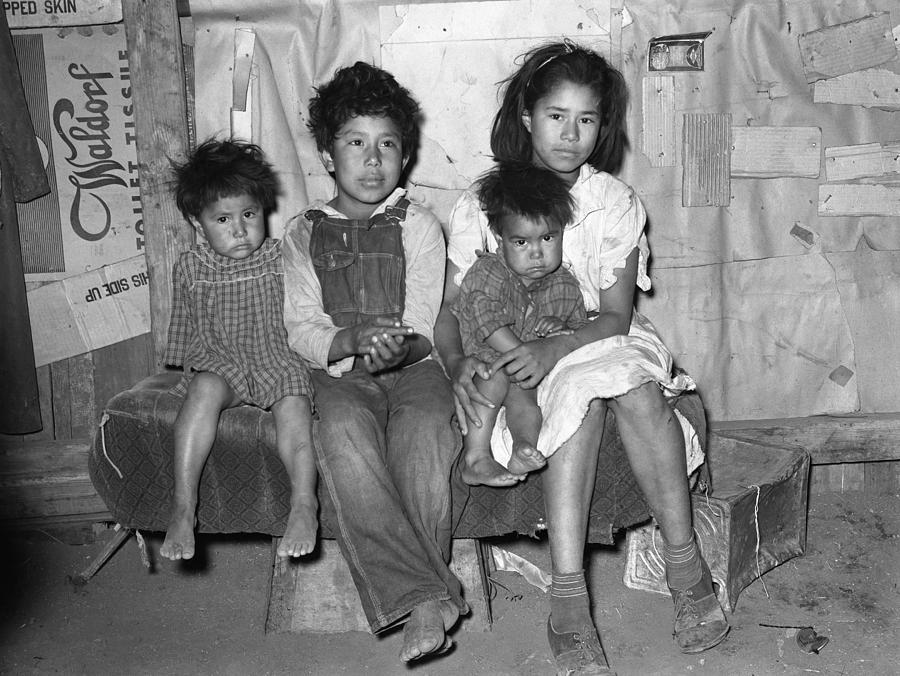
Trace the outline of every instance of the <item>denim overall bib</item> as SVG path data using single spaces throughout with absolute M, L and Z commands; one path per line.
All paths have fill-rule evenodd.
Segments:
M 372 631 L 378 632 L 404 619 L 417 605 L 430 600 L 449 600 L 463 612 L 467 609 L 459 581 L 447 567 L 451 541 L 449 469 L 461 445 L 458 431 L 452 423 L 453 407 L 452 390 L 439 365 L 429 360 L 371 375 L 358 358 L 353 369 L 335 378 L 320 370 L 313 371 L 319 415 L 313 429 L 320 476 L 334 504 L 341 550 L 347 562 Z M 323 307 L 337 327 L 346 328 L 381 316 L 401 320 L 404 312 L 406 259 L 401 232 L 410 202 L 405 197 L 368 220 L 350 220 L 312 209 L 304 214 L 311 225 L 309 252 L 321 289 Z
M 402 239 L 402 224 L 406 217 L 409 200 L 405 197 L 370 219 L 354 220 L 330 216 L 319 210 L 309 210 L 305 216 L 312 224 L 310 244 L 310 255 L 321 287 L 324 310 L 330 315 L 336 326 L 344 328 L 378 316 L 387 316 L 400 320 L 403 314 L 405 295 L 405 258 Z

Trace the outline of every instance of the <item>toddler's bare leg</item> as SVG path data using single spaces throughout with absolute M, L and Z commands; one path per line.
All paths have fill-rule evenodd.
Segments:
M 214 373 L 202 372 L 196 374 L 190 382 L 186 398 L 175 421 L 174 434 L 174 495 L 167 532 L 160 553 L 163 557 L 173 560 L 193 558 L 195 551 L 194 529 L 196 520 L 197 496 L 200 476 L 213 444 L 221 411 L 240 402 L 224 379 Z
M 542 414 L 537 404 L 536 389 L 524 389 L 515 384 L 511 384 L 504 401 L 507 424 L 513 439 L 513 447 L 508 469 L 512 474 L 526 474 L 541 468 L 546 464 L 546 458 L 537 450 L 536 445 L 542 422 Z
M 312 417 L 308 398 L 300 396 L 286 396 L 272 406 L 276 428 L 276 442 L 278 453 L 287 471 L 291 485 L 291 508 L 286 528 L 277 550 L 278 557 L 296 557 L 310 554 L 315 546 L 318 527 L 318 503 L 316 491 L 317 475 L 311 435 Z
M 511 486 L 524 478 L 524 474 L 516 474 L 507 470 L 493 458 L 491 451 L 491 435 L 497 415 L 497 410 L 472 402 L 482 422 L 481 428 L 470 424 L 464 439 L 463 460 L 460 472 L 465 483 L 472 485 Z M 497 404 L 503 401 L 510 387 L 508 377 L 501 371 L 493 374 L 487 381 L 476 377 L 475 382 L 480 392 Z

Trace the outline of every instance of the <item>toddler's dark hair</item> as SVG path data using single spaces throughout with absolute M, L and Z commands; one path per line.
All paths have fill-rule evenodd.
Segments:
M 596 146 L 586 162 L 597 170 L 613 173 L 619 169 L 627 146 L 626 115 L 628 96 L 627 86 L 621 73 L 596 52 L 567 40 L 538 46 L 522 56 L 524 62 L 517 72 L 502 82 L 506 86 L 501 106 L 493 122 L 491 137 L 491 149 L 497 161 L 531 162 L 532 158 L 532 144 L 530 134 L 523 126 L 522 116 L 525 111 L 531 112 L 538 101 L 548 95 L 559 85 L 566 82 L 589 87 L 596 97 L 601 127 Z
M 309 119 L 307 125 L 314 136 L 318 151 L 330 150 L 334 139 L 339 130 L 350 118 L 360 116 L 387 117 L 395 123 L 400 131 L 403 158 L 412 158 L 418 147 L 419 137 L 420 107 L 409 91 L 398 83 L 391 73 L 358 60 L 354 65 L 338 69 L 331 81 L 315 89 L 316 93 L 309 103 Z
M 219 140 L 211 137 L 200 144 L 183 163 L 171 162 L 176 177 L 175 198 L 177 206 L 186 219 L 198 218 L 204 208 L 221 198 L 247 194 L 256 199 L 267 214 L 274 208 L 279 190 L 278 180 L 271 165 L 266 161 L 263 153 L 257 145 L 235 140 Z
M 502 163 L 480 177 L 477 184 L 477 193 L 482 209 L 487 216 L 490 228 L 496 235 L 501 235 L 500 218 L 505 215 L 517 215 L 533 220 L 543 219 L 549 224 L 556 225 L 562 230 L 572 221 L 574 210 L 573 202 L 567 183 L 551 170 L 527 163 Z

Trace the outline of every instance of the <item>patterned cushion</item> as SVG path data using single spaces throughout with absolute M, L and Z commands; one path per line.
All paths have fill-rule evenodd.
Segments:
M 109 400 L 89 458 L 90 479 L 114 518 L 125 527 L 164 532 L 173 491 L 173 426 L 182 400 L 167 391 L 179 381 L 179 373 L 168 372 L 148 378 Z M 199 484 L 198 531 L 213 533 L 250 532 L 283 535 L 289 510 L 290 486 L 276 449 L 272 413 L 244 405 L 222 413 L 215 442 Z M 533 534 L 545 525 L 540 472 L 513 488 L 468 487 L 456 472 L 453 480 L 454 536 L 464 538 L 502 535 L 513 532 Z M 611 543 L 614 531 L 649 519 L 648 509 L 630 471 L 611 413 L 607 419 L 589 525 L 589 542 Z M 683 395 L 676 404 L 705 440 L 705 419 L 698 395 Z M 331 501 L 321 481 L 319 487 L 321 537 L 335 538 L 336 524 Z

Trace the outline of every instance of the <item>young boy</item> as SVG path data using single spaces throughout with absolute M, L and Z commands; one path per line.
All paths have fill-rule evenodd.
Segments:
M 497 243 L 497 253 L 482 253 L 463 278 L 459 295 L 450 309 L 459 321 L 462 346 L 466 356 L 474 356 L 486 363 L 492 363 L 503 353 L 526 341 L 577 329 L 588 320 L 578 281 L 562 265 L 563 230 L 574 214 L 571 197 L 566 183 L 552 171 L 532 165 L 500 165 L 478 180 L 477 194 Z M 464 441 L 464 454 L 460 473 L 466 483 L 509 486 L 523 479 L 527 473 L 543 466 L 546 460 L 536 447 L 542 416 L 536 400 L 536 388 L 525 389 L 512 382 L 503 370 L 492 370 L 490 379 L 476 379 L 477 388 L 496 405 L 503 405 L 512 442 L 511 455 L 506 467 L 497 462 L 491 452 L 491 435 L 499 409 L 475 404 L 483 423 L 482 427 L 469 426 Z
M 332 80 L 319 88 L 310 103 L 309 124 L 326 170 L 334 177 L 335 195 L 328 202 L 318 201 L 288 223 L 283 254 L 286 277 L 285 319 L 290 345 L 312 364 L 318 415 L 314 428 L 320 472 L 334 502 L 338 523 L 338 538 L 373 632 L 405 622 L 400 659 L 408 661 L 447 650 L 452 645 L 446 633 L 467 610 L 459 582 L 446 565 L 450 555 L 450 470 L 461 444 L 453 421 L 454 405 L 450 384 L 438 363 L 430 359 L 433 327 L 442 299 L 445 248 L 441 225 L 430 211 L 411 202 L 398 185 L 418 142 L 419 105 L 389 73 L 362 62 L 338 70 Z
M 277 551 L 280 557 L 301 556 L 313 551 L 318 526 L 315 460 L 311 445 L 311 383 L 307 364 L 289 348 L 283 322 L 283 276 L 279 241 L 266 238 L 266 216 L 274 207 L 278 186 L 276 176 L 257 146 L 240 142 L 209 140 L 201 144 L 183 164 L 175 164 L 175 201 L 187 221 L 196 229 L 201 242 L 182 254 L 175 265 L 173 304 L 165 363 L 184 366 L 184 376 L 173 392 L 185 397 L 175 423 L 174 497 L 167 534 L 160 551 L 163 556 L 173 560 L 193 558 L 195 547 L 194 532 L 200 475 L 213 445 L 221 410 L 246 403 L 273 411 L 277 450 L 291 480 L 291 507 L 286 529 Z

